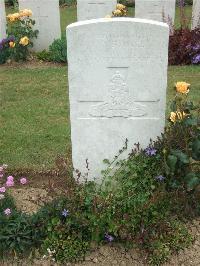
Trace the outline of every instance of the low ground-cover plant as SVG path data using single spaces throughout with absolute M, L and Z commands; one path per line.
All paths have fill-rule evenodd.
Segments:
M 151 264 L 158 265 L 167 260 L 172 253 L 184 248 L 191 243 L 192 239 L 183 223 L 185 220 L 200 214 L 200 195 L 199 191 L 200 179 L 200 155 L 199 106 L 195 106 L 188 99 L 190 85 L 185 82 L 178 82 L 175 86 L 176 94 L 171 106 L 172 110 L 169 117 L 169 123 L 163 135 L 153 142 L 145 149 L 141 149 L 139 144 L 134 147 L 127 160 L 120 160 L 120 155 L 127 147 L 128 141 L 111 163 L 106 159 L 107 169 L 102 172 L 104 177 L 102 184 L 98 185 L 93 182 L 87 182 L 83 184 L 76 182 L 70 182 L 67 194 L 46 205 L 37 213 L 31 216 L 27 216 L 16 210 L 12 199 L 4 200 L 5 188 L 13 185 L 14 179 L 9 176 L 0 190 L 3 196 L 0 202 L 1 220 L 0 237 L 4 242 L 0 249 L 1 254 L 16 253 L 20 255 L 25 248 L 27 252 L 38 248 L 45 259 L 49 259 L 63 263 L 83 259 L 86 253 L 95 245 L 118 242 L 127 247 L 136 246 L 146 251 Z M 26 183 L 24 179 L 20 183 Z M 2 167 L 2 176 L 4 170 Z
M 5 39 L 1 40 L 0 45 L 0 51 L 1 49 L 0 58 L 0 63 L 4 63 L 9 59 L 16 61 L 22 60 L 26 60 L 29 54 L 29 48 L 33 47 L 33 39 L 37 37 L 38 33 L 38 31 L 33 29 L 33 25 L 35 24 L 35 21 L 31 19 L 32 14 L 31 10 L 23 9 L 25 10 L 22 10 L 18 13 L 9 14 L 7 17 L 8 21 L 8 29 L 7 33 L 8 37 Z

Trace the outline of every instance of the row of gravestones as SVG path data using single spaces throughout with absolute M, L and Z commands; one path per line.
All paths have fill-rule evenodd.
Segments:
M 19 9 L 23 9 L 25 8 L 33 10 L 33 18 L 36 22 L 35 28 L 36 28 L 40 31 L 38 39 L 34 43 L 34 47 L 35 51 L 40 51 L 44 49 L 48 49 L 49 45 L 56 39 L 60 38 L 61 34 L 60 21 L 59 4 L 59 0 L 44 0 L 40 1 L 34 0 L 19 0 Z M 175 12 L 175 4 L 176 0 L 135 0 L 135 17 L 140 18 L 150 19 L 162 22 L 162 21 L 166 22 L 172 26 L 174 22 Z M 117 0 L 77 0 L 77 11 L 78 21 L 104 17 L 109 14 L 114 10 L 116 6 Z M 5 9 L 4 0 L 0 0 L 0 39 L 3 39 L 6 35 L 6 26 Z M 194 0 L 193 9 L 193 18 L 192 29 L 200 25 L 200 0 Z

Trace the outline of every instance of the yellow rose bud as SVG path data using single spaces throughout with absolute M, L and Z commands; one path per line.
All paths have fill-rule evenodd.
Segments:
M 11 41 L 10 43 L 9 41 L 9 44 L 10 48 L 14 48 L 16 44 L 15 43 Z
M 189 93 L 189 90 L 190 84 L 185 82 L 178 82 L 175 84 L 176 90 L 176 91 L 180 93 L 185 94 Z
M 174 123 L 176 120 L 176 113 L 175 112 L 171 112 L 170 115 L 170 121 Z
M 19 44 L 21 44 L 23 46 L 27 46 L 29 43 L 29 39 L 26 35 L 24 38 L 23 36 L 20 40 Z

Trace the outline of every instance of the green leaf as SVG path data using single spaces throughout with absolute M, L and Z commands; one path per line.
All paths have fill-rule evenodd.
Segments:
M 174 150 L 173 149 L 172 154 L 178 158 L 183 164 L 188 164 L 189 163 L 189 159 L 188 155 L 184 153 L 180 150 Z
M 167 158 L 167 164 L 172 172 L 176 171 L 175 170 L 178 159 L 177 158 L 175 155 L 169 155 Z
M 193 190 L 196 186 L 200 184 L 200 182 L 199 178 L 195 175 L 196 174 L 191 172 L 189 173 L 185 176 L 185 179 L 188 191 L 189 190 Z

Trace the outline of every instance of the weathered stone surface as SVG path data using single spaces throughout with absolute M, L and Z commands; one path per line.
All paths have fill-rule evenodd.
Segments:
M 37 51 L 41 51 L 45 49 L 47 49 L 48 51 L 49 45 L 55 40 L 53 39 L 57 39 L 61 37 L 60 18 L 59 4 L 59 0 L 40 0 L 42 1 L 34 0 L 19 0 L 19 9 L 31 9 L 33 13 L 33 17 L 32 17 L 36 22 L 34 28 L 40 31 L 37 39 L 34 40 L 34 46 L 33 50 Z
M 0 41 L 4 38 L 6 37 L 6 18 L 5 9 L 5 5 L 4 0 L 0 0 Z
M 194 29 L 200 27 L 200 0 L 193 0 L 193 5 L 192 20 L 192 29 Z
M 135 17 L 140 18 L 149 19 L 167 23 L 171 26 L 170 28 L 172 29 L 172 25 L 174 24 L 175 14 L 175 7 L 176 1 L 174 0 L 135 0 Z
M 110 16 L 112 12 L 115 8 L 117 3 L 117 0 L 77 0 L 77 15 L 78 21 L 88 20 L 91 19 L 104 18 L 105 16 L 110 14 Z
M 69 86 L 71 121 L 71 132 L 74 168 L 79 170 L 82 174 L 87 172 L 86 166 L 88 165 L 89 171 L 88 179 L 97 178 L 98 181 L 102 178 L 100 173 L 104 166 L 102 162 L 104 158 L 112 160 L 124 144 L 126 139 L 128 139 L 128 153 L 132 149 L 135 143 L 140 142 L 142 147 L 146 147 L 149 143 L 150 138 L 155 139 L 163 130 L 165 122 L 165 102 L 167 79 L 168 43 L 169 27 L 165 24 L 160 22 L 129 18 L 117 18 L 113 19 L 100 19 L 75 23 L 67 27 L 68 52 L 69 74 Z

